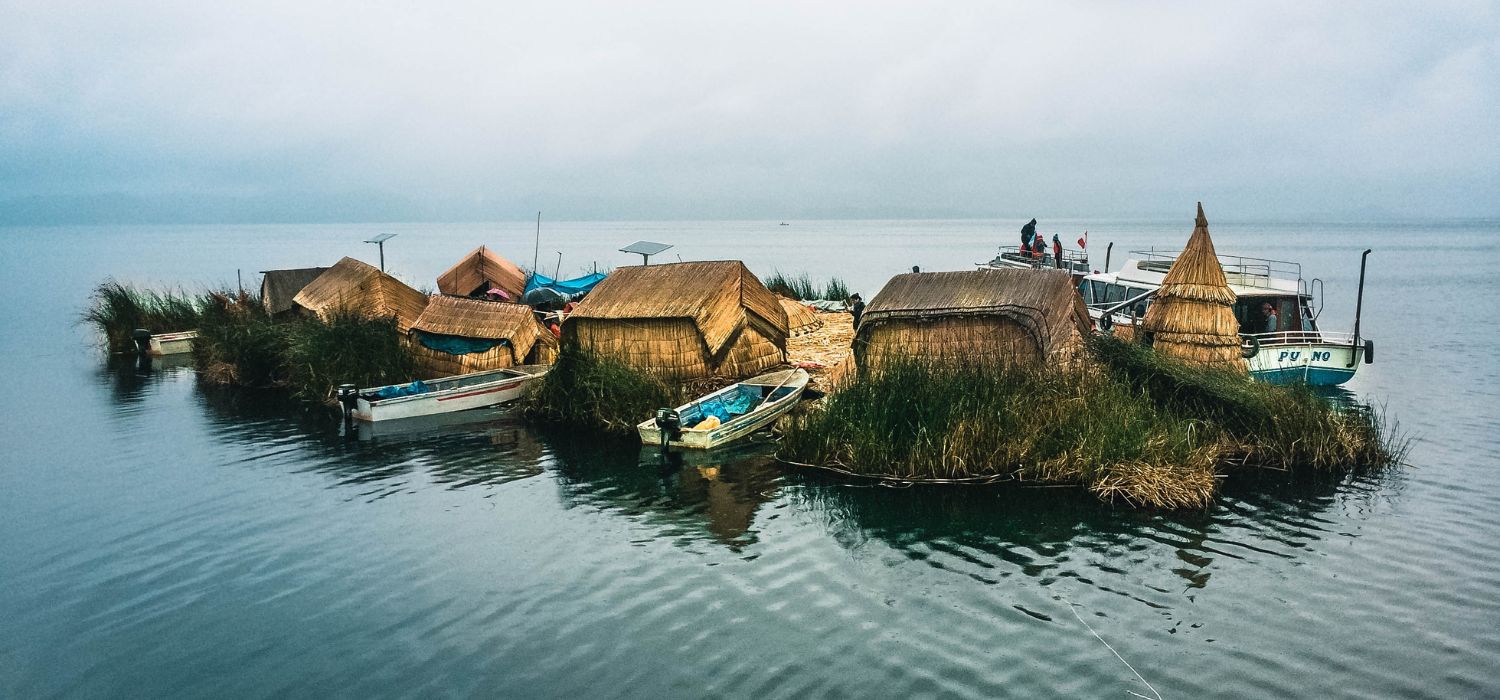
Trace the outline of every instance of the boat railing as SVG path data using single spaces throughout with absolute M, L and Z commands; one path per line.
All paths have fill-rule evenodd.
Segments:
M 1302 280 L 1300 263 L 1244 256 L 1218 255 L 1218 259 L 1226 275 L 1232 283 L 1248 287 L 1269 287 L 1271 279 Z M 1131 251 L 1141 269 L 1165 274 L 1180 254 L 1180 250 L 1151 250 Z
M 1023 251 L 1020 246 L 1000 246 L 998 256 L 987 265 L 992 267 L 1001 266 L 1010 266 L 1017 264 L 1050 268 L 1057 266 L 1050 245 L 1039 258 L 1028 251 Z M 1063 268 L 1084 275 L 1090 271 L 1088 255 L 1086 251 L 1063 248 L 1062 256 Z M 1008 261 L 1012 265 L 1005 265 Z
M 1298 345 L 1315 344 L 1338 345 L 1354 345 L 1354 337 L 1352 333 L 1323 331 L 1282 331 L 1276 332 L 1249 334 L 1240 334 L 1242 339 L 1255 338 L 1262 346 L 1279 345 Z

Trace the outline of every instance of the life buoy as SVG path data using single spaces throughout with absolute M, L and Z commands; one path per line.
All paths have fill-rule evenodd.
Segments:
M 1249 359 L 1255 357 L 1259 352 L 1261 348 L 1261 344 L 1258 338 L 1254 336 L 1244 336 L 1243 338 L 1249 342 L 1249 348 L 1242 348 L 1242 358 Z

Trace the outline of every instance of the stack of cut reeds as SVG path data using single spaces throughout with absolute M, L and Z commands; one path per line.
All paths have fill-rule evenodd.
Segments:
M 1191 364 L 1224 367 L 1246 372 L 1247 366 L 1242 354 L 1237 321 L 1231 308 L 1237 297 L 1229 287 L 1209 235 L 1206 218 L 1199 202 L 1195 228 L 1186 247 L 1173 264 L 1149 308 L 1142 323 L 1142 331 L 1151 338 L 1151 345 L 1156 351 Z

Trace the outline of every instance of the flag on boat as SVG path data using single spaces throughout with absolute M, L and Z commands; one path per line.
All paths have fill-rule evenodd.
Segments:
M 1086 249 L 1087 234 L 1088 232 L 1086 231 L 1083 237 L 1077 240 L 1080 249 Z

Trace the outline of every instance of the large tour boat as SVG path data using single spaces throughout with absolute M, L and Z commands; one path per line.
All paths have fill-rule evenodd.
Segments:
M 1232 310 L 1239 323 L 1249 370 L 1254 379 L 1274 383 L 1302 383 L 1326 386 L 1342 384 L 1352 378 L 1360 364 L 1374 362 L 1373 342 L 1360 336 L 1358 309 L 1362 303 L 1364 260 L 1363 255 L 1353 333 L 1327 331 L 1318 327 L 1323 285 L 1321 279 L 1304 280 L 1299 263 L 1245 257 L 1219 255 L 1219 259 L 1231 289 L 1238 296 Z M 1116 272 L 1091 272 L 1081 276 L 1078 288 L 1098 329 L 1108 332 L 1126 328 L 1138 333 L 1138 324 L 1175 259 L 1177 251 L 1135 251 Z M 1274 311 L 1275 325 L 1265 310 L 1267 303 Z

